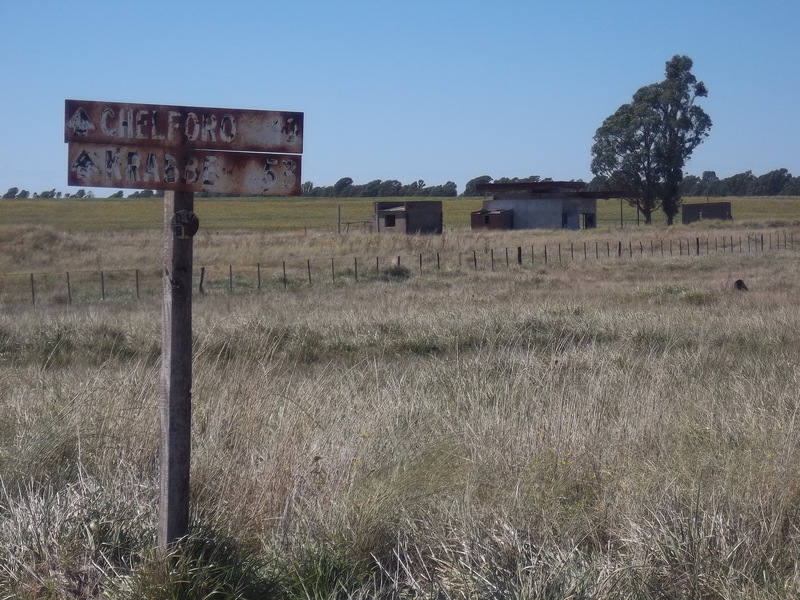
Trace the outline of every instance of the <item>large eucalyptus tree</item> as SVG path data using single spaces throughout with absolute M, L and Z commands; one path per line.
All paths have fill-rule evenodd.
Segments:
M 594 136 L 591 169 L 607 188 L 625 191 L 630 197 L 627 202 L 641 210 L 646 224 L 652 223 L 652 213 L 661 208 L 671 226 L 681 204 L 680 185 L 683 178 L 683 167 L 696 147 L 706 138 L 711 127 L 711 119 L 697 103 L 695 99 L 707 96 L 706 86 L 690 72 L 694 62 L 687 56 L 676 55 L 666 64 L 665 81 L 645 86 L 636 91 L 631 102 L 623 105 L 605 120 Z

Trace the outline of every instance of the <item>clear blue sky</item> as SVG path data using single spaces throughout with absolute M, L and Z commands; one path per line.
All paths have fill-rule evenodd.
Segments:
M 663 79 L 665 62 L 677 53 L 694 59 L 694 74 L 708 86 L 709 96 L 700 103 L 714 121 L 710 137 L 696 151 L 685 171 L 695 175 L 713 169 L 722 178 L 751 169 L 756 176 L 781 167 L 800 177 L 800 3 L 796 0 L 677 0 L 657 2 L 646 0 L 377 0 L 207 1 L 65 2 L 61 0 L 0 0 L 3 53 L 0 105 L 6 120 L 0 140 L 0 194 L 12 186 L 35 192 L 52 189 L 75 193 L 67 184 L 67 149 L 63 141 L 64 99 L 294 111 L 305 112 L 305 145 L 302 180 L 329 186 L 345 175 L 362 184 L 374 179 L 423 180 L 430 186 L 455 181 L 460 193 L 469 179 L 485 174 L 495 178 L 532 176 L 589 180 L 592 138 L 598 126 L 640 87 Z

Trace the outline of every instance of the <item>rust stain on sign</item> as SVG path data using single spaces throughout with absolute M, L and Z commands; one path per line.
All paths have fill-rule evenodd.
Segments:
M 303 112 L 270 111 L 153 105 L 73 100 L 65 100 L 65 142 L 72 142 L 165 148 L 186 148 L 212 150 L 289 153 L 300 154 L 303 150 Z
M 244 152 L 219 152 L 181 148 L 168 149 L 158 146 L 125 146 L 79 143 L 70 143 L 68 147 L 69 185 L 92 187 L 118 187 L 122 188 L 229 193 L 249 195 L 282 196 L 299 195 L 301 179 L 301 159 L 300 155 Z

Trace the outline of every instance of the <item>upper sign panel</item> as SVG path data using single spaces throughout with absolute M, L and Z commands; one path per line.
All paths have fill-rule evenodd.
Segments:
M 168 106 L 73 100 L 66 100 L 65 113 L 65 141 L 108 145 L 143 146 L 170 149 L 194 149 L 301 154 L 303 145 L 303 113 L 213 108 Z

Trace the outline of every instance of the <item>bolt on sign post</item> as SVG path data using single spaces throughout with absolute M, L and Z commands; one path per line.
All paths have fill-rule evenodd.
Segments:
M 300 195 L 304 113 L 151 105 L 65 100 L 65 140 L 68 144 L 68 184 L 77 186 L 164 190 L 162 360 L 159 408 L 160 425 L 158 545 L 163 551 L 188 532 L 191 441 L 192 307 L 193 238 L 200 226 L 194 211 L 194 191 L 250 195 L 283 196 Z

